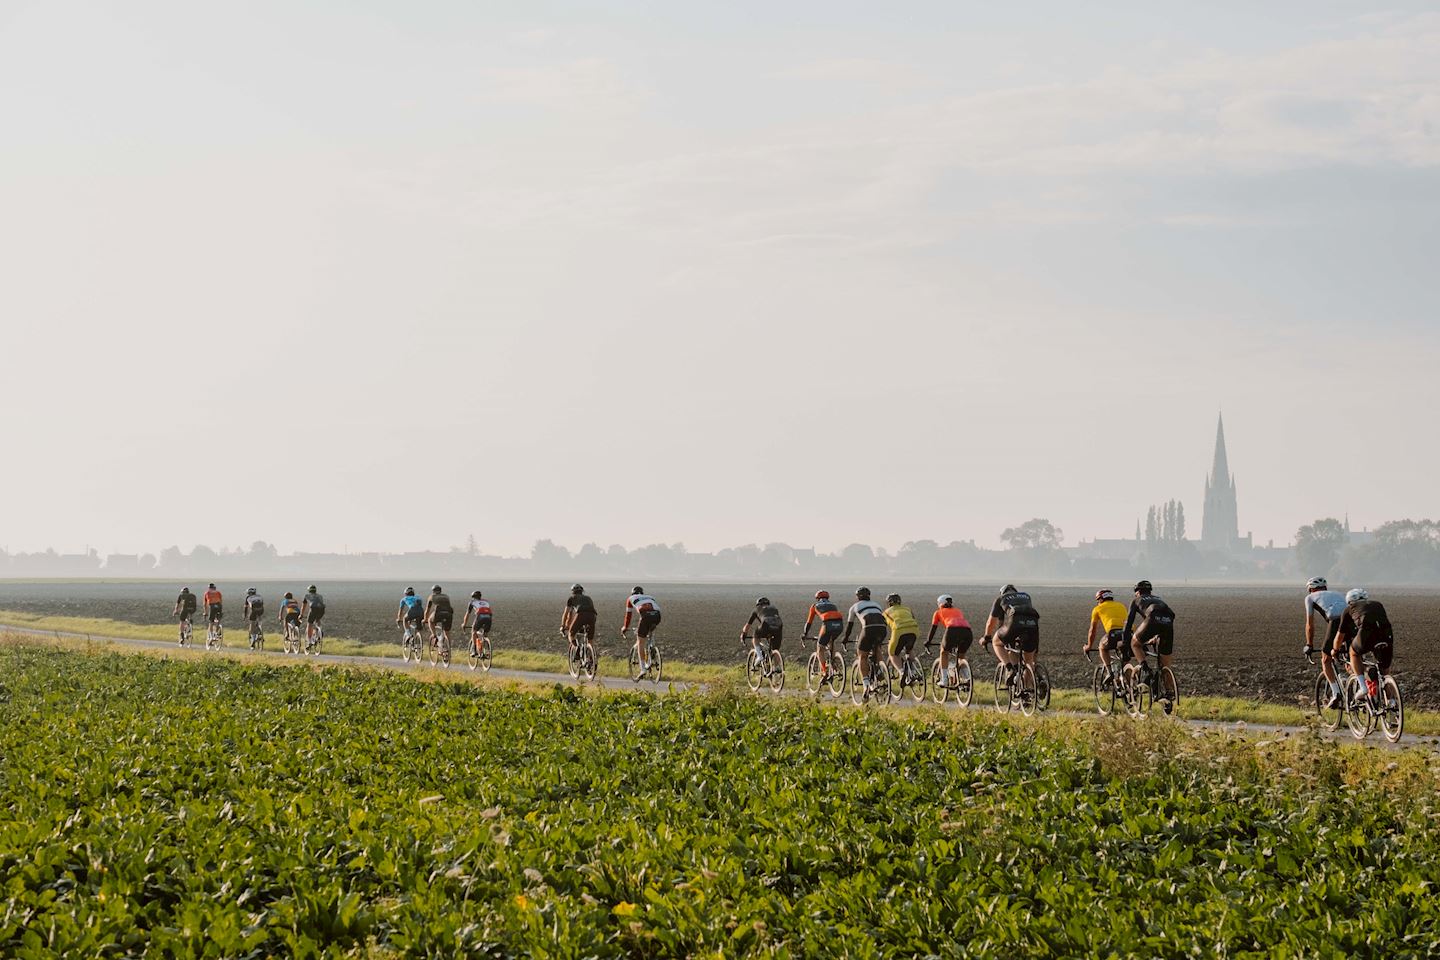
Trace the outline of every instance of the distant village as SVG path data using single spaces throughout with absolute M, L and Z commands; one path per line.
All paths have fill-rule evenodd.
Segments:
M 1141 575 L 1154 579 L 1283 581 L 1336 572 L 1377 582 L 1440 583 L 1440 524 L 1429 521 L 1395 521 L 1373 531 L 1351 531 L 1347 520 L 1319 520 L 1299 531 L 1295 543 L 1255 545 L 1251 534 L 1240 535 L 1236 477 L 1230 470 L 1222 418 L 1217 425 L 1212 467 L 1206 480 L 1200 539 L 1188 538 L 1184 504 L 1175 499 L 1152 507 L 1136 524 L 1134 538 L 1084 540 L 1066 547 L 1062 532 L 1040 517 L 1002 531 L 1003 549 L 981 548 L 973 541 L 912 541 L 893 551 L 857 543 L 831 554 L 781 543 L 743 545 L 710 553 L 694 553 L 680 544 L 633 547 L 586 544 L 574 551 L 548 540 L 537 541 L 528 557 L 487 555 L 472 536 L 465 545 L 441 551 L 280 554 L 271 544 L 258 541 L 249 547 L 216 550 L 200 545 L 186 554 L 173 546 L 157 554 L 11 553 L 0 550 L 0 578 L 272 578 L 422 580 L 445 577 L 463 580 L 642 577 L 695 580 L 816 580 L 885 576 L 913 580 L 1035 579 L 1092 581 L 1111 585 Z

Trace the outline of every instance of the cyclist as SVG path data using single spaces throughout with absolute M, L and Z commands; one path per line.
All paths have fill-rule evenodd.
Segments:
M 1326 577 L 1312 577 L 1307 581 L 1304 602 L 1305 630 L 1305 642 L 1302 653 L 1308 657 L 1317 647 L 1314 639 L 1316 614 L 1322 617 L 1326 624 L 1326 634 L 1319 646 L 1322 671 L 1332 691 L 1326 708 L 1331 710 L 1341 702 L 1341 689 L 1332 648 L 1339 631 L 1347 604 L 1345 596 L 1337 591 L 1330 590 Z
M 595 639 L 597 619 L 597 610 L 592 598 L 585 593 L 583 586 L 577 583 L 572 585 L 570 597 L 566 601 L 562 616 L 561 629 L 568 641 L 572 652 L 576 649 L 578 638 L 582 634 L 593 644 Z
M 1145 646 L 1150 639 L 1156 640 L 1158 669 L 1169 666 L 1173 654 L 1175 613 L 1163 599 L 1153 593 L 1153 585 L 1147 580 L 1141 580 L 1134 586 L 1134 598 L 1129 609 L 1124 629 L 1131 639 L 1131 649 L 1137 660 L 1147 671 L 1147 681 L 1153 689 L 1155 676 L 1148 666 L 1146 659 Z
M 320 623 L 324 616 L 326 606 L 324 598 L 318 592 L 316 585 L 311 584 L 302 600 L 301 607 L 301 615 L 306 624 L 306 635 L 307 641 L 315 635 L 314 627 Z
M 982 639 L 982 647 L 994 640 L 992 650 L 997 658 L 1007 665 L 1007 674 L 1013 675 L 1022 658 L 1033 667 L 1037 659 L 1039 644 L 1039 614 L 1030 595 L 1009 584 L 1004 587 L 992 606 Z M 1017 649 L 1018 653 L 1006 648 L 1012 645 Z
M 1343 644 L 1349 643 L 1349 662 L 1355 676 L 1365 676 L 1362 660 L 1363 653 L 1373 653 L 1381 678 L 1387 674 L 1392 663 L 1394 640 L 1393 627 L 1382 603 L 1370 599 L 1365 588 L 1355 588 L 1345 595 L 1346 604 L 1334 643 L 1333 656 L 1341 656 Z M 1378 696 L 1378 682 L 1366 675 L 1367 691 L 1372 699 Z
M 902 658 L 911 653 L 918 637 L 919 629 L 918 622 L 909 608 L 904 606 L 900 595 L 893 593 L 886 597 L 886 608 L 882 613 L 889 627 L 889 660 L 897 676 L 903 676 Z
M 296 600 L 291 592 L 285 592 L 277 616 L 277 622 L 282 623 L 282 633 L 285 625 L 294 625 L 298 637 L 301 614 L 301 603 Z
M 424 615 L 424 606 L 412 587 L 406 587 L 398 608 L 395 622 L 398 627 L 403 623 L 408 626 L 413 626 L 418 634 Z M 404 639 L 402 634 L 402 644 Z
M 868 699 L 874 691 L 871 673 L 877 667 L 875 652 L 880 643 L 884 641 L 888 630 L 887 621 L 883 609 L 871 599 L 871 590 L 867 587 L 859 587 L 855 592 L 856 601 L 848 611 L 842 642 L 849 642 L 852 631 L 858 623 L 861 627 L 856 664 L 863 678 L 864 688 L 864 699 Z
M 214 583 L 210 583 L 202 598 L 206 618 L 209 623 L 219 623 L 222 618 L 222 595 Z
M 472 648 L 477 655 L 480 653 L 481 639 L 488 636 L 493 623 L 493 612 L 490 602 L 484 599 L 481 591 L 477 590 L 472 592 L 465 616 L 462 620 L 462 631 L 471 624 L 473 618 L 472 643 Z
M 261 619 L 264 613 L 264 606 L 263 599 L 256 588 L 252 587 L 247 589 L 243 607 L 243 615 L 249 625 L 249 634 L 253 643 L 255 638 L 263 638 L 263 630 L 261 626 Z
M 821 662 L 821 677 L 823 681 L 828 679 L 830 672 L 830 649 L 833 642 L 840 637 L 844 626 L 844 616 L 836 605 L 831 601 L 829 591 L 820 590 L 815 593 L 813 602 L 808 612 L 802 633 L 802 639 L 808 637 L 812 623 L 818 623 L 819 632 L 816 637 L 816 650 Z
M 966 654 L 973 641 L 973 631 L 963 611 L 954 605 L 954 597 L 945 593 L 936 598 L 937 608 L 932 617 L 932 621 L 927 639 L 927 647 L 934 639 L 937 629 L 944 627 L 940 652 L 941 683 L 947 686 L 955 682 L 956 678 L 952 674 L 950 664 L 953 655 L 957 673 L 959 664 L 966 661 Z
M 1114 655 L 1119 653 L 1121 665 L 1129 661 L 1131 654 L 1129 647 L 1124 643 L 1127 608 L 1115 599 L 1112 590 L 1100 589 L 1095 593 L 1089 631 L 1082 651 L 1088 653 L 1094 648 L 1096 641 L 1100 640 L 1099 654 L 1102 664 L 1113 674 L 1112 664 Z
M 190 592 L 188 586 L 183 586 L 177 598 L 172 615 L 180 618 L 182 636 L 178 642 L 183 643 L 183 633 L 184 625 L 190 622 L 196 610 L 197 603 L 195 595 Z
M 425 622 L 429 628 L 431 641 L 438 642 L 437 628 L 443 628 L 448 634 L 453 626 L 453 606 L 449 597 L 443 591 L 442 587 L 437 584 L 432 586 L 431 594 L 427 600 L 425 607 Z
M 649 673 L 650 666 L 647 660 L 648 646 L 647 641 L 661 622 L 661 612 L 657 601 L 645 593 L 643 587 L 637 585 L 633 589 L 631 595 L 626 599 L 622 635 L 629 629 L 633 617 L 637 624 L 637 645 L 639 665 L 641 673 Z
M 779 651 L 783 637 L 783 623 L 780 611 L 767 597 L 762 596 L 756 600 L 755 606 L 740 633 L 741 644 L 749 637 L 754 658 L 764 669 L 768 677 L 770 669 L 768 659 L 762 656 L 761 641 L 768 641 L 772 650 Z

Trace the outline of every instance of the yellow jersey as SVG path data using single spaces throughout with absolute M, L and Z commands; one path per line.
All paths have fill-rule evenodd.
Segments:
M 911 611 L 907 607 L 898 604 L 888 607 L 884 612 L 884 617 L 889 624 L 891 632 L 890 637 L 892 642 L 907 634 L 913 635 L 918 638 L 920 631 L 918 622 Z
M 1128 610 L 1126 606 L 1117 601 L 1111 600 L 1096 605 L 1092 612 L 1091 622 L 1092 626 L 1098 621 L 1101 625 L 1105 634 L 1123 628 L 1128 617 Z

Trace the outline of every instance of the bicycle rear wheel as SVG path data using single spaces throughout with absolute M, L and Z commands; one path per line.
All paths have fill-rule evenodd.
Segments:
M 908 656 L 904 664 L 905 669 L 902 678 L 908 679 L 908 685 L 910 696 L 913 702 L 920 703 L 926 699 L 929 674 L 913 656 Z
M 758 692 L 763 680 L 764 664 L 757 650 L 752 648 L 746 652 L 745 669 L 745 676 L 747 684 L 752 692 Z
M 629 652 L 629 674 L 632 681 L 637 682 L 644 676 L 640 670 L 639 650 L 638 646 L 632 645 Z
M 826 683 L 832 698 L 839 698 L 845 693 L 846 681 L 846 666 L 844 657 L 837 651 L 831 651 L 830 656 L 828 679 Z
M 1180 702 L 1180 692 L 1178 686 L 1178 681 L 1172 669 L 1167 666 L 1160 669 L 1157 683 L 1158 687 L 1155 698 L 1159 703 L 1163 713 L 1170 716 L 1178 716 L 1178 710 Z
M 955 697 L 962 707 L 967 707 L 972 703 L 974 692 L 974 679 L 968 660 L 963 660 L 952 668 L 956 671 Z
M 321 642 L 323 635 L 323 629 L 318 622 L 313 625 L 313 636 L 309 636 L 309 641 L 307 645 L 307 651 L 310 655 L 319 656 Z
M 888 703 L 893 699 L 899 699 L 895 687 L 895 679 L 890 670 L 888 663 L 882 659 L 872 678 L 874 686 L 870 703 L 876 706 L 884 703 Z
M 1051 695 L 1051 685 L 1048 671 L 1044 665 L 1037 663 L 1034 667 L 1036 686 L 1036 703 L 1039 710 L 1049 710 Z
M 854 704 L 859 705 L 865 702 L 865 689 L 864 676 L 858 662 L 851 665 L 849 672 L 849 683 L 851 691 L 851 697 Z
M 1095 667 L 1092 677 L 1092 689 L 1098 715 L 1107 716 L 1112 715 L 1114 708 L 1114 700 L 1113 681 L 1108 668 L 1104 664 L 1100 664 Z
M 1313 702 L 1315 713 L 1321 725 L 1327 730 L 1333 731 L 1337 729 L 1344 717 L 1343 698 L 1337 698 L 1336 706 L 1332 708 L 1328 706 L 1332 693 L 1330 685 L 1323 672 L 1316 674 Z
M 663 661 L 660 649 L 657 644 L 652 642 L 648 648 L 649 658 L 651 670 L 649 675 L 652 682 L 657 684 L 661 681 L 663 674 Z
M 1034 668 L 1028 664 L 1023 664 L 1016 679 L 1017 689 L 1017 699 L 1022 713 L 1027 716 L 1033 715 L 1039 707 L 1039 703 L 1037 679 Z
M 822 663 L 819 653 L 812 652 L 807 659 L 806 678 L 806 689 L 812 696 L 818 694 L 822 684 Z
M 1010 695 L 1010 685 L 1007 681 L 1007 665 L 1002 661 L 997 663 L 994 678 L 994 704 L 996 709 L 1002 712 L 1010 712 L 1014 704 Z
M 1383 681 L 1381 690 L 1382 702 L 1382 711 L 1379 719 L 1382 730 L 1387 740 L 1393 743 L 1401 739 L 1404 729 L 1404 710 L 1403 699 L 1398 685 L 1392 676 L 1387 675 Z
M 597 658 L 592 641 L 585 639 L 581 646 L 581 653 L 580 674 L 586 680 L 594 680 L 597 672 Z
M 770 688 L 773 692 L 780 693 L 783 689 L 785 681 L 783 655 L 777 650 L 772 650 L 769 657 L 770 674 L 768 679 Z

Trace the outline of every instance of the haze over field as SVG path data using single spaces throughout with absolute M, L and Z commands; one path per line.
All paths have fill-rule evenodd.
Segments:
M 1223 406 L 1244 531 L 1283 543 L 1313 518 L 1348 514 L 1355 528 L 1435 514 L 1440 341 L 1440 15 L 1427 3 L 1115 4 L 1104 17 L 1075 4 L 531 4 L 0 3 L 0 307 L 8 358 L 0 423 L 12 456 L 0 505 L 0 547 L 140 552 L 169 545 L 274 543 L 284 551 L 443 548 L 475 532 L 486 552 L 528 555 L 532 542 L 683 543 L 695 550 L 777 541 L 820 548 L 968 538 L 994 548 L 1004 527 L 1043 515 L 1074 538 L 1130 536 L 1148 504 L 1181 498 L 1198 521 L 1217 408 Z M 1161 431 L 1160 456 L 1141 453 L 1139 423 Z

